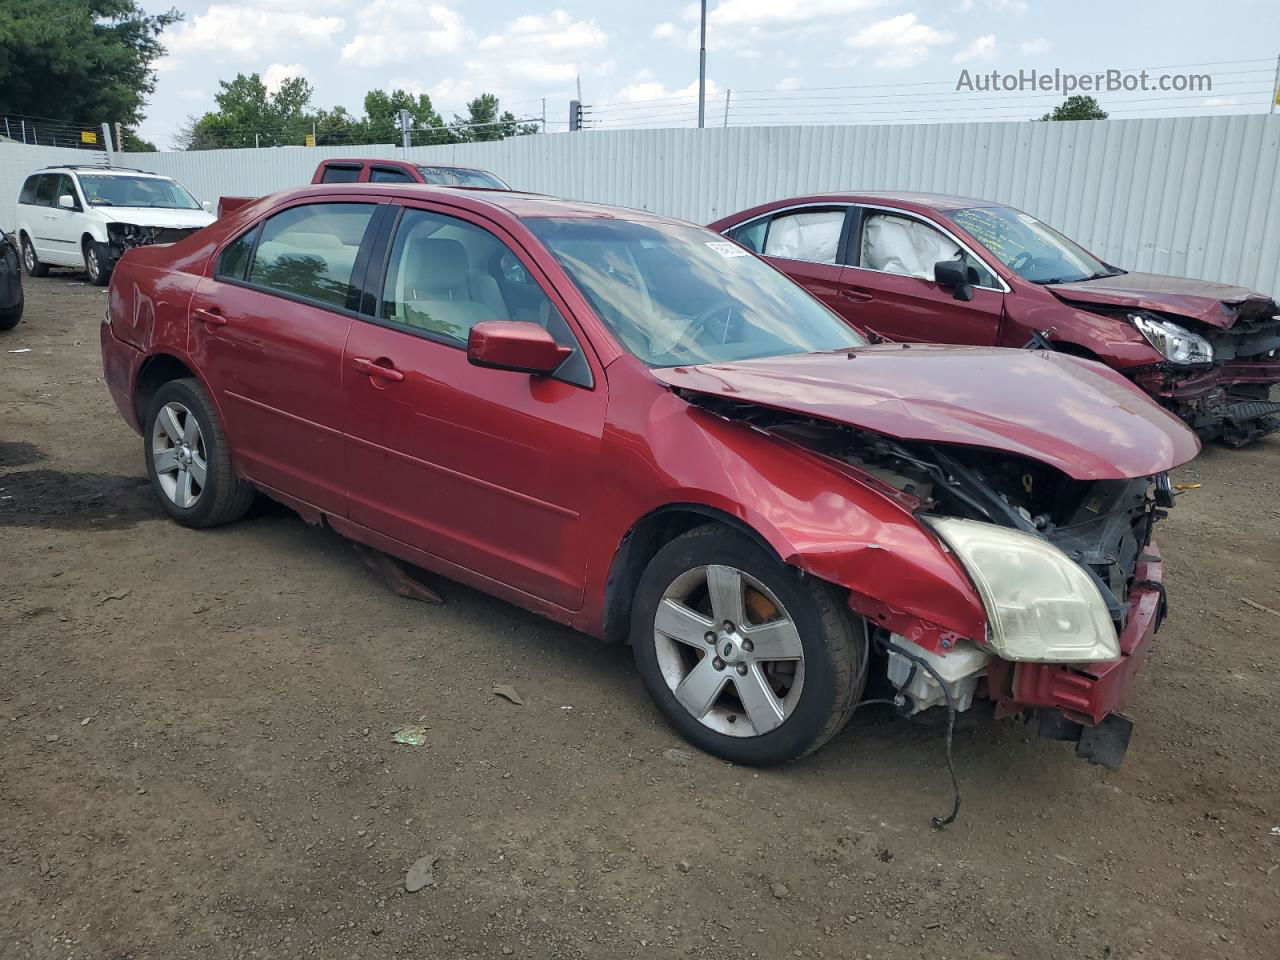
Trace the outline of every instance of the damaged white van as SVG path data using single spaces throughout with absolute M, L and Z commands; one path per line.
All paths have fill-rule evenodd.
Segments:
M 215 220 L 186 188 L 171 178 L 138 170 L 98 165 L 67 165 L 44 168 L 25 179 L 17 201 L 17 232 L 24 267 L 30 276 L 44 276 L 50 266 L 83 267 L 93 285 L 106 286 L 116 262 L 125 250 L 135 246 L 176 242 Z

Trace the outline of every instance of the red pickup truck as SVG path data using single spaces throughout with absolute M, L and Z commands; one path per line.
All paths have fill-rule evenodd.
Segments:
M 494 174 L 481 169 L 447 164 L 429 164 L 400 160 L 378 159 L 335 159 L 323 160 L 317 167 L 312 179 L 312 184 L 327 183 L 419 183 L 496 190 L 511 190 L 509 186 Z M 226 196 L 220 198 L 217 213 L 219 218 L 258 198 Z

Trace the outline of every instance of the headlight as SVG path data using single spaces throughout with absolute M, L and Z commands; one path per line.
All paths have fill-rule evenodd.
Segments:
M 1121 656 L 1116 633 L 1103 598 L 1087 573 L 1053 545 L 1027 533 L 982 522 L 961 519 L 925 517 L 932 527 L 957 555 L 979 589 L 991 626 L 991 650 L 1006 660 L 1041 662 L 1077 662 L 1111 660 Z
M 1214 355 L 1212 346 L 1207 340 L 1175 323 L 1140 314 L 1130 314 L 1129 318 L 1153 347 L 1172 363 L 1185 364 L 1212 363 Z

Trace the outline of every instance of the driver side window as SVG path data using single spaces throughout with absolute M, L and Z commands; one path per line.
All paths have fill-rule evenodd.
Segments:
M 980 262 L 939 230 L 913 217 L 870 211 L 864 217 L 858 264 L 862 268 L 930 281 L 934 279 L 934 267 L 937 262 L 947 260 L 961 260 L 978 271 L 980 287 L 998 287 L 993 274 Z

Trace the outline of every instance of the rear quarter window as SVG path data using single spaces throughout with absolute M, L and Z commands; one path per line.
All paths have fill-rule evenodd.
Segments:
M 33 175 L 28 177 L 24 183 L 19 196 L 19 203 L 24 204 L 35 204 L 38 184 L 41 177 L 37 175 Z
M 215 268 L 215 276 L 228 279 L 243 280 L 245 279 L 259 228 L 256 226 L 234 241 L 222 251 Z

